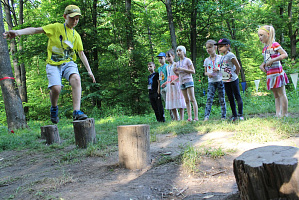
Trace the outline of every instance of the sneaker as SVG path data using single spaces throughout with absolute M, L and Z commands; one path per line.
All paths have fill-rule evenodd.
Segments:
M 85 115 L 82 111 L 78 110 L 75 110 L 73 113 L 73 120 L 83 120 L 88 118 L 86 114 Z
M 234 121 L 233 122 L 237 120 L 237 117 L 232 116 L 230 119 L 230 121 Z
M 243 120 L 242 121 L 245 119 L 243 118 L 245 117 L 241 116 L 240 115 L 239 120 Z
M 206 117 L 205 116 L 204 121 L 208 121 L 209 119 L 210 118 Z
M 58 111 L 58 106 L 55 107 L 51 106 L 50 110 L 50 114 L 52 123 L 57 124 L 59 122 Z

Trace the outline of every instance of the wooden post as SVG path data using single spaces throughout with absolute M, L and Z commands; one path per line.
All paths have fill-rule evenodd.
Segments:
M 124 166 L 129 169 L 141 169 L 149 165 L 151 161 L 150 154 L 150 129 L 149 125 L 142 124 L 144 125 L 137 125 L 119 126 L 117 127 L 118 135 L 119 157 L 119 161 L 120 165 Z
M 91 143 L 96 143 L 96 134 L 95 130 L 94 119 L 92 118 L 88 118 L 84 120 L 79 120 L 73 121 L 73 124 L 75 136 L 75 141 L 77 146 L 81 148 L 87 148 L 88 144 Z
M 245 152 L 233 161 L 233 167 L 236 180 L 240 194 L 241 200 L 258 200 L 299 199 L 299 169 L 298 165 L 299 153 L 299 149 L 294 147 L 286 146 L 267 146 L 250 150 Z
M 49 145 L 53 143 L 60 143 L 60 138 L 58 130 L 58 127 L 55 125 L 49 125 L 41 127 L 41 137 L 42 139 L 46 139 L 46 144 L 50 144 Z

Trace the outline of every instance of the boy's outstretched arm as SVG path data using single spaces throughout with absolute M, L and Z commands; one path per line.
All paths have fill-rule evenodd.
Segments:
M 89 76 L 92 78 L 93 82 L 93 83 L 97 83 L 96 82 L 95 78 L 92 72 L 88 61 L 83 51 L 78 51 L 78 54 L 85 67 L 88 72 Z
M 18 36 L 25 35 L 29 35 L 41 33 L 45 33 L 43 29 L 42 28 L 42 27 L 35 28 L 33 27 L 28 27 L 30 28 L 26 28 L 18 30 L 10 30 L 3 33 L 3 37 L 8 39 L 12 39 Z

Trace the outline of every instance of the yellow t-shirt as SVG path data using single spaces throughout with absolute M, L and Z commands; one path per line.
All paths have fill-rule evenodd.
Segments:
M 59 23 L 53 23 L 55 24 L 50 24 L 42 27 L 49 39 L 48 41 L 48 45 L 47 50 L 48 54 L 47 63 L 53 65 L 60 65 L 66 62 L 72 61 L 76 61 L 76 51 L 83 51 L 83 47 L 81 38 L 77 31 L 69 28 L 63 24 Z

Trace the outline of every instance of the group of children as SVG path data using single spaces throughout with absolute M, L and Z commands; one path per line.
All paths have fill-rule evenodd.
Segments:
M 195 98 L 194 89 L 194 82 L 192 76 L 195 72 L 195 70 L 191 60 L 186 57 L 186 48 L 180 45 L 177 49 L 177 55 L 180 61 L 174 62 L 175 54 L 173 50 L 169 50 L 166 54 L 162 52 L 157 56 L 161 65 L 158 69 L 158 73 L 155 72 L 155 66 L 154 62 L 148 63 L 148 69 L 151 74 L 148 78 L 148 84 L 149 96 L 152 107 L 154 109 L 157 121 L 165 123 L 165 119 L 161 96 L 165 102 L 165 109 L 170 110 L 172 120 L 184 120 L 184 108 L 187 108 L 188 117 L 188 121 L 192 121 L 192 114 L 191 103 L 193 107 L 194 121 L 198 121 L 198 106 Z M 238 76 L 241 68 L 236 56 L 230 50 L 231 44 L 230 40 L 223 38 L 217 42 L 213 40 L 208 40 L 205 46 L 209 56 L 204 61 L 205 75 L 208 76 L 208 83 L 207 100 L 205 110 L 204 121 L 209 120 L 214 97 L 216 90 L 218 90 L 218 95 L 221 108 L 221 119 L 226 119 L 226 110 L 225 93 L 230 104 L 232 115 L 230 120 L 244 120 L 243 113 L 243 102 L 240 93 Z M 267 89 L 272 90 L 275 98 L 276 116 L 281 117 L 287 116 L 288 102 L 285 90 L 285 85 L 289 82 L 286 74 L 283 70 L 280 61 L 288 56 L 284 49 L 275 40 L 275 31 L 272 25 L 266 25 L 259 28 L 258 35 L 261 42 L 265 44 L 263 51 L 264 61 L 260 66 L 260 69 L 267 74 Z M 181 111 L 179 116 L 177 110 Z M 165 64 L 165 59 L 169 64 Z M 237 111 L 236 104 L 239 106 Z
M 70 5 L 65 8 L 63 16 L 65 20 L 64 24 L 56 23 L 37 28 L 31 27 L 18 30 L 10 30 L 3 33 L 4 38 L 12 39 L 18 36 L 43 33 L 47 35 L 49 39 L 47 50 L 48 54 L 46 70 L 49 83 L 51 107 L 50 110 L 50 118 L 53 123 L 58 123 L 59 119 L 58 114 L 58 101 L 59 95 L 63 86 L 61 81 L 62 77 L 66 78 L 69 82 L 72 88 L 73 110 L 73 120 L 83 120 L 88 117 L 80 110 L 81 102 L 81 79 L 76 62 L 76 54 L 77 52 L 88 73 L 94 84 L 96 81 L 83 50 L 82 40 L 80 36 L 74 28 L 78 24 L 81 14 L 80 8 L 75 5 Z M 187 108 L 188 117 L 188 121 L 192 121 L 192 114 L 191 103 L 193 107 L 194 121 L 198 121 L 198 107 L 194 92 L 194 83 L 192 75 L 195 71 L 192 61 L 186 57 L 186 48 L 180 45 L 176 50 L 179 61 L 175 62 L 175 53 L 172 49 L 165 53 L 161 53 L 157 56 L 161 65 L 158 69 L 158 73 L 155 72 L 155 64 L 152 62 L 148 63 L 148 69 L 151 74 L 148 78 L 148 88 L 150 101 L 155 113 L 158 122 L 165 122 L 164 110 L 161 97 L 165 100 L 165 108 L 170 111 L 171 116 L 173 120 L 184 120 L 184 109 Z M 221 107 L 222 119 L 226 119 L 226 113 L 225 92 L 228 98 L 232 112 L 231 120 L 235 121 L 237 119 L 243 120 L 243 103 L 240 93 L 238 75 L 240 71 L 240 66 L 236 57 L 230 50 L 230 41 L 225 38 L 216 42 L 210 39 L 206 43 L 206 50 L 210 56 L 204 60 L 205 74 L 208 78 L 208 90 L 204 121 L 209 119 L 215 91 L 218 90 L 219 99 Z M 264 61 L 260 66 L 260 69 L 267 74 L 267 89 L 272 90 L 275 98 L 276 116 L 278 117 L 287 116 L 288 102 L 285 89 L 285 85 L 289 82 L 286 74 L 283 70 L 280 61 L 288 57 L 287 53 L 275 40 L 275 31 L 272 25 L 266 25 L 259 28 L 258 35 L 261 42 L 265 44 L 263 51 Z M 238 105 L 238 111 L 237 113 L 235 99 Z M 165 61 L 169 62 L 168 66 Z M 176 111 L 179 110 L 180 114 Z
M 186 57 L 186 48 L 183 46 L 177 46 L 177 55 L 179 58 L 179 62 L 174 62 L 175 57 L 175 53 L 172 49 L 166 52 L 166 55 L 163 51 L 157 56 L 161 65 L 158 69 L 158 73 L 155 72 L 155 66 L 154 62 L 148 62 L 148 69 L 151 74 L 148 77 L 148 83 L 149 97 L 151 104 L 156 116 L 157 121 L 161 122 L 165 121 L 164 111 L 161 96 L 165 102 L 165 108 L 170 111 L 171 118 L 174 120 L 184 120 L 184 109 L 187 108 L 188 117 L 188 121 L 192 121 L 192 112 L 191 105 L 192 103 L 194 114 L 194 121 L 198 121 L 198 108 L 194 92 L 194 84 L 192 75 L 195 71 L 192 61 Z M 165 64 L 166 59 L 169 63 L 169 65 Z M 177 109 L 178 109 L 180 113 L 179 115 Z

